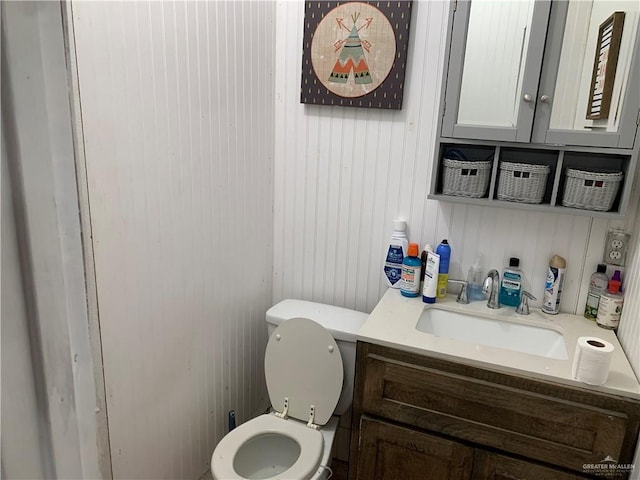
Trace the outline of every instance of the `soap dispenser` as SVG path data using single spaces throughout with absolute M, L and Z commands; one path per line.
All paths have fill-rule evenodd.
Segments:
M 509 266 L 504 268 L 500 286 L 499 299 L 501 305 L 508 306 L 518 307 L 520 299 L 522 284 L 522 272 L 519 267 L 520 262 L 518 257 L 511 257 L 509 261 Z
M 483 269 L 480 255 L 478 255 L 469 270 L 467 278 L 468 286 L 468 297 L 469 301 L 480 300 L 484 300 L 483 285 L 485 275 Z

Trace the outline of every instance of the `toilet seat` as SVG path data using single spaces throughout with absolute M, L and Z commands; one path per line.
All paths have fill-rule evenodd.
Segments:
M 300 454 L 296 461 L 287 469 L 283 472 L 279 472 L 270 477 L 261 477 L 265 479 L 275 478 L 298 479 L 306 479 L 311 477 L 319 468 L 324 447 L 324 441 L 321 431 L 309 428 L 303 424 L 294 420 L 286 420 L 278 417 L 274 414 L 263 414 L 239 426 L 227 434 L 216 447 L 211 460 L 211 468 L 214 478 L 232 480 L 245 478 L 238 474 L 234 465 L 235 457 L 241 450 L 243 446 L 263 435 L 280 435 L 293 439 L 298 445 L 300 449 Z

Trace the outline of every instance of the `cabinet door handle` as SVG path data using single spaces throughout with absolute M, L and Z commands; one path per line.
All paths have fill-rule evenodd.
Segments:
M 542 95 L 540 98 L 540 102 L 545 103 L 550 103 L 551 97 L 547 95 Z
M 532 101 L 532 96 L 528 94 L 524 94 L 523 99 L 524 101 L 528 103 Z

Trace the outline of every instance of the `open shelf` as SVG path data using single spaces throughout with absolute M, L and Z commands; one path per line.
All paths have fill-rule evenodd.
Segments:
M 442 138 L 439 145 L 431 191 L 429 198 L 447 202 L 558 213 L 599 217 L 619 217 L 624 215 L 637 163 L 637 153 L 631 150 L 598 148 L 524 144 L 497 142 L 473 142 Z M 611 209 L 605 212 L 586 208 L 574 208 L 563 206 L 562 202 L 567 180 L 566 173 L 569 168 L 584 171 L 623 172 L 623 177 Z M 491 174 L 486 191 L 479 199 L 462 194 L 448 195 L 443 193 L 443 181 L 444 173 L 443 158 L 452 156 L 474 162 L 479 161 L 491 161 Z M 498 199 L 501 175 L 525 176 L 521 183 L 526 185 L 530 174 L 504 169 L 504 162 L 520 164 L 533 165 L 531 171 L 539 171 L 544 169 L 535 166 L 545 166 L 549 168 L 540 203 L 525 203 Z M 517 186 L 522 181 L 518 177 Z

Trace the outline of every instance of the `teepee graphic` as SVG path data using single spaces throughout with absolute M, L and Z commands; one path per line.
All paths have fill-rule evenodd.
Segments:
M 372 83 L 372 79 L 366 59 L 363 47 L 363 43 L 360 38 L 356 24 L 357 15 L 352 18 L 354 24 L 344 44 L 327 81 L 338 83 L 346 83 L 352 71 L 353 71 L 355 82 L 357 84 L 368 84 Z M 340 27 L 344 27 L 340 19 L 337 20 Z

